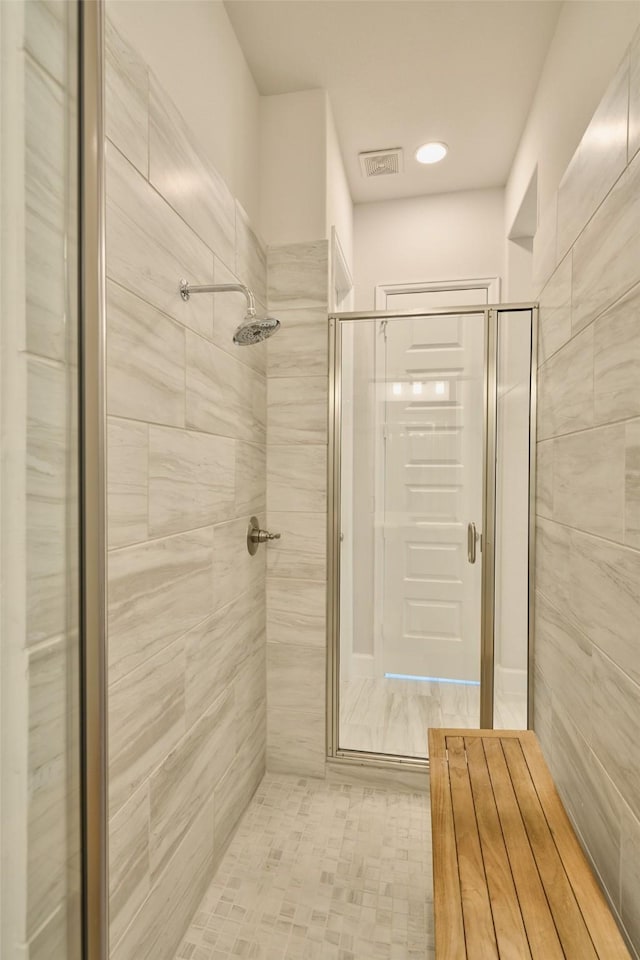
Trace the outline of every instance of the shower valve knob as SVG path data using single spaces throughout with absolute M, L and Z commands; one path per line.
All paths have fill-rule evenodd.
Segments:
M 247 547 L 250 554 L 254 556 L 260 544 L 271 541 L 281 539 L 281 533 L 272 533 L 266 530 L 260 528 L 259 522 L 256 517 L 252 517 L 249 526 L 247 533 Z
M 259 529 L 261 530 L 254 531 L 252 535 L 252 539 L 254 542 L 261 543 L 278 539 L 280 539 L 281 535 L 280 533 L 272 533 L 265 530 Z

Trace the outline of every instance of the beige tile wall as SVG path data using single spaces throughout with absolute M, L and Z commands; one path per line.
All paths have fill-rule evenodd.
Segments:
M 328 242 L 322 241 L 270 247 L 268 251 L 268 311 L 282 320 L 282 330 L 268 342 L 267 465 L 267 500 L 269 529 L 282 533 L 282 539 L 268 545 L 267 576 L 267 671 L 268 703 L 267 766 L 274 771 L 325 776 L 326 568 L 326 507 L 328 363 Z
M 266 346 L 239 348 L 232 343 L 232 332 L 245 315 L 243 296 L 199 296 L 184 304 L 178 293 L 182 276 L 193 282 L 248 282 L 260 304 L 266 303 L 266 256 L 242 209 L 202 154 L 167 93 L 107 20 L 107 250 L 108 536 L 110 892 L 111 957 L 115 960 L 171 959 L 234 828 L 264 772 L 266 744 L 265 550 L 250 558 L 245 545 L 250 514 L 266 517 Z M 301 487 L 298 497 L 308 500 L 313 490 Z
M 640 159 L 638 134 L 640 111 L 640 40 L 634 40 L 560 184 L 557 201 L 542 222 L 533 267 L 540 281 L 540 361 L 539 376 L 535 676 L 535 726 L 564 800 L 629 940 L 640 953 L 640 874 L 637 867 L 640 844 L 640 555 L 639 521 L 640 433 Z

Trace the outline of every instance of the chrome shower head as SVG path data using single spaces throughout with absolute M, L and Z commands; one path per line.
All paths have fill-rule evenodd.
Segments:
M 280 322 L 277 318 L 267 317 L 261 319 L 248 315 L 244 323 L 239 326 L 236 331 L 233 338 L 234 343 L 238 345 L 251 345 L 259 343 L 267 339 L 277 332 L 280 326 Z
M 242 345 L 250 345 L 259 343 L 273 335 L 280 328 L 280 321 L 274 318 L 268 317 L 261 319 L 257 318 L 254 295 L 246 285 L 238 283 L 224 284 L 191 285 L 188 281 L 181 279 L 179 286 L 180 293 L 183 301 L 188 302 L 192 294 L 209 293 L 240 292 L 245 296 L 247 303 L 247 311 L 244 322 L 237 329 L 233 338 L 235 344 Z

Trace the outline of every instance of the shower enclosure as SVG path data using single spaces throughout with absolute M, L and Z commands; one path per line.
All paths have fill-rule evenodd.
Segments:
M 533 565 L 534 542 L 530 504 L 534 483 L 536 306 L 522 305 L 455 307 L 447 310 L 336 315 L 331 318 L 329 605 L 330 630 L 328 740 L 330 757 L 422 766 L 427 762 L 427 727 L 527 727 L 531 622 L 529 578 Z

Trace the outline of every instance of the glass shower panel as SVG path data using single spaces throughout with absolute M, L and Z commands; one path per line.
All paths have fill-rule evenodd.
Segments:
M 533 311 L 528 308 L 523 310 L 497 311 L 496 477 L 495 581 L 494 634 L 494 727 L 500 729 L 526 729 L 527 722 L 529 539 L 530 425 L 531 350 Z
M 485 313 L 363 320 L 341 324 L 341 484 L 340 539 L 339 749 L 414 758 L 426 758 L 428 726 L 479 726 L 482 557 L 480 546 L 483 513 Z
M 0 2 L 1 71 L 0 76 L 0 205 L 2 210 L 0 257 L 0 401 L 2 412 L 0 459 L 1 608 L 0 627 L 0 735 L 1 838 L 0 955 L 6 960 L 77 960 L 81 954 L 81 912 L 79 634 L 77 272 L 77 82 L 78 64 L 77 3 Z

